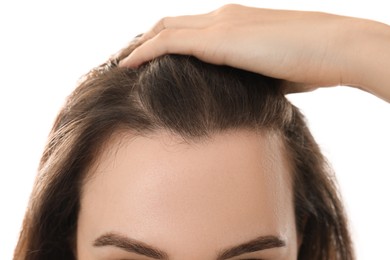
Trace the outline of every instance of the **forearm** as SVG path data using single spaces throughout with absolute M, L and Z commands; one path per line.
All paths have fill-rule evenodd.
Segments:
M 351 31 L 347 32 L 347 43 L 344 47 L 348 55 L 347 58 L 347 72 L 346 76 L 343 80 L 342 84 L 356 87 L 371 93 L 390 103 L 390 26 L 377 22 L 364 20 L 362 19 L 355 22 L 351 27 Z

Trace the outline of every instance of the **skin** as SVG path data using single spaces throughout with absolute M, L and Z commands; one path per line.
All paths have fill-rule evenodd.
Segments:
M 286 80 L 286 92 L 303 92 L 326 86 L 347 85 L 362 89 L 390 102 L 390 74 L 387 70 L 390 66 L 390 26 L 375 21 L 317 12 L 275 10 L 247 7 L 239 5 L 227 5 L 207 14 L 163 18 L 138 40 L 139 47 L 119 64 L 124 67 L 136 67 L 147 61 L 164 54 L 179 54 L 192 55 L 206 62 L 231 66 L 273 77 Z
M 77 234 L 77 255 L 79 260 L 96 259 L 103 260 L 126 259 L 154 259 L 127 251 L 111 244 L 105 245 L 93 242 L 102 235 L 115 233 L 136 240 L 165 252 L 170 259 L 218 259 L 219 252 L 262 236 L 275 236 L 284 242 L 280 245 L 269 249 L 246 253 L 227 259 L 247 259 L 290 260 L 297 259 L 299 240 L 295 227 L 295 223 L 289 166 L 282 145 L 277 136 L 244 130 L 214 134 L 211 139 L 199 142 L 185 142 L 179 137 L 167 132 L 159 132 L 151 136 L 133 136 L 129 133 L 119 134 L 110 140 L 95 165 L 89 171 L 82 190 L 81 209 L 79 214 Z

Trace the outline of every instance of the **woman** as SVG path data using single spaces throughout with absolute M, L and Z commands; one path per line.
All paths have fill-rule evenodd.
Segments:
M 358 28 L 366 21 L 379 36 L 371 42 L 362 44 L 369 49 L 382 50 L 381 57 L 388 55 L 382 41 L 388 31 L 387 27 L 373 22 L 322 14 L 262 10 L 238 6 L 227 6 L 207 15 L 164 19 L 116 58 L 120 63 L 119 69 L 113 61 L 90 73 L 75 91 L 59 114 L 41 162 L 40 171 L 35 185 L 14 259 L 131 259 L 145 257 L 152 259 L 176 258 L 181 259 L 226 259 L 234 257 L 264 259 L 353 259 L 352 247 L 342 207 L 329 170 L 318 148 L 307 129 L 302 116 L 283 96 L 283 92 L 348 82 L 389 100 L 389 90 L 379 85 L 389 80 L 380 66 L 374 72 L 377 77 L 367 79 L 361 74 L 363 65 L 352 66 L 345 60 L 350 57 L 360 58 L 339 50 L 341 56 L 332 57 L 326 52 L 335 53 L 338 34 L 343 29 L 333 30 L 340 20 L 345 21 L 345 29 Z M 292 20 L 284 30 L 265 28 L 270 35 L 262 35 L 257 39 L 253 31 L 262 32 L 262 25 L 289 16 Z M 226 67 L 210 65 L 189 57 L 165 56 L 138 68 L 127 70 L 164 53 L 192 54 L 204 61 L 232 66 Z M 315 32 L 331 32 L 328 42 L 322 46 L 316 43 Z M 230 67 L 234 67 L 286 80 L 281 81 Z M 302 27 L 302 34 L 295 30 L 296 39 L 287 32 Z M 317 22 L 317 27 L 310 31 L 310 20 Z M 268 17 L 267 23 L 254 20 L 259 17 Z M 239 23 L 239 29 L 231 28 L 235 18 Z M 189 32 L 177 26 L 191 26 Z M 200 45 L 199 37 L 208 44 Z M 366 31 L 357 29 L 357 36 Z M 187 35 L 196 35 L 195 39 L 189 39 Z

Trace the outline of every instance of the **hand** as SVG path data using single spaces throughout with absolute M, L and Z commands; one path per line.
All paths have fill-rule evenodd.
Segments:
M 228 5 L 208 14 L 164 18 L 138 40 L 139 46 L 128 57 L 121 61 L 120 66 L 136 67 L 149 60 L 165 54 L 175 54 L 192 55 L 206 62 L 235 67 L 291 82 L 292 88 L 287 92 L 304 91 L 311 90 L 321 86 L 348 85 L 360 87 L 371 92 L 378 92 L 375 86 L 370 89 L 371 82 L 366 82 L 361 71 L 371 68 L 355 65 L 364 62 L 369 63 L 359 42 L 363 41 L 367 42 L 364 32 L 369 30 L 380 31 L 376 22 L 360 19 L 316 12 L 274 10 L 246 7 L 238 5 Z M 390 84 L 390 79 L 386 78 L 386 82 Z M 390 55 L 388 50 L 386 57 Z

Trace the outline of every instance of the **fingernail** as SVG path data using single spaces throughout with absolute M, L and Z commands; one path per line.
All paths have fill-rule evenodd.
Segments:
M 134 66 L 131 62 L 131 58 L 130 56 L 132 55 L 130 55 L 119 62 L 118 67 L 126 67 L 131 68 L 135 68 L 138 66 Z

